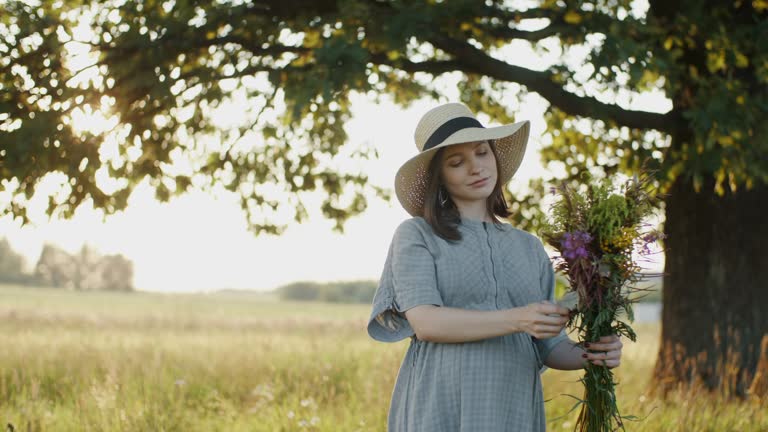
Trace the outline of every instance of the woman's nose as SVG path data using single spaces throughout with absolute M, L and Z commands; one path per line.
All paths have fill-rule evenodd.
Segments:
M 470 159 L 469 157 L 469 162 L 470 174 L 474 174 L 478 173 L 481 169 L 481 165 L 479 160 L 475 157 L 471 157 Z

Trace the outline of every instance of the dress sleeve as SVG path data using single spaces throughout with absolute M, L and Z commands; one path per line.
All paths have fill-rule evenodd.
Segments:
M 422 232 L 413 220 L 408 220 L 398 227 L 391 243 L 381 280 L 374 296 L 372 311 L 367 328 L 369 335 L 374 339 L 386 342 L 395 342 L 415 334 L 405 317 L 404 312 L 416 306 L 429 304 L 443 307 L 443 302 L 437 287 L 436 269 L 434 258 L 427 246 Z
M 548 300 L 554 303 L 555 276 L 551 261 L 544 248 L 540 240 L 536 239 L 534 247 L 539 264 L 540 285 L 542 294 L 542 300 Z M 532 338 L 539 356 L 540 362 L 540 368 L 542 372 L 546 369 L 543 364 L 546 359 L 554 347 L 565 340 L 570 339 L 563 328 L 559 335 L 550 338 L 542 339 Z

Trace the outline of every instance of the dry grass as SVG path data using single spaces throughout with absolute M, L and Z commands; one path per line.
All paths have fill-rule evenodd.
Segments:
M 363 329 L 370 308 L 363 306 L 290 303 L 248 294 L 184 295 L 80 293 L 0 287 L 0 422 L 15 424 L 16 430 L 93 431 L 163 430 L 168 431 L 384 431 L 389 398 L 407 342 L 384 344 L 370 340 Z M 646 393 L 658 348 L 659 326 L 646 324 L 637 328 L 641 342 L 626 345 L 622 367 L 617 370 L 619 405 L 623 413 L 644 418 L 627 424 L 627 431 L 768 431 L 768 410 L 759 402 L 726 402 L 696 389 L 678 392 L 662 402 Z M 548 371 L 543 375 L 550 431 L 572 430 L 576 411 L 566 414 L 575 400 L 561 394 L 582 395 L 577 372 Z

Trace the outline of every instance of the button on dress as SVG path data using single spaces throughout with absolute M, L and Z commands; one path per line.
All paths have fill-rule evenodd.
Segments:
M 389 408 L 388 432 L 461 432 L 545 431 L 544 403 L 540 377 L 544 360 L 557 344 L 568 339 L 564 331 L 556 337 L 538 340 L 525 333 L 516 333 L 466 343 L 441 343 L 418 340 L 404 315 L 405 311 L 418 305 L 433 305 L 478 310 L 497 310 L 517 307 L 544 300 L 554 300 L 554 275 L 552 266 L 540 240 L 532 235 L 509 225 L 463 219 L 458 227 L 463 239 L 457 242 L 445 240 L 436 235 L 429 224 L 419 216 L 400 223 L 390 245 L 383 272 L 373 300 L 372 311 L 367 329 L 370 336 L 378 341 L 395 342 L 409 337 L 411 341 L 398 373 Z

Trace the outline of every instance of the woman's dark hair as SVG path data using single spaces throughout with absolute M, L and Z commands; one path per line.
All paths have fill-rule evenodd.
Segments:
M 423 212 L 424 218 L 432 227 L 437 235 L 447 240 L 458 241 L 462 238 L 457 227 L 460 222 L 460 214 L 458 209 L 445 188 L 441 168 L 445 147 L 439 149 L 430 162 L 427 172 L 427 189 L 425 195 Z M 495 159 L 498 173 L 495 187 L 486 200 L 486 207 L 495 224 L 501 224 L 497 216 L 507 218 L 512 215 L 503 196 L 501 180 L 501 169 L 494 141 L 489 139 L 488 142 Z M 444 205 L 440 205 L 440 195 L 447 199 Z M 442 193 L 439 192 L 442 187 Z

